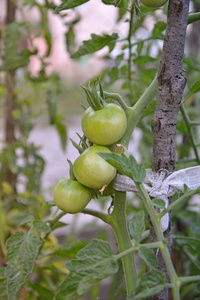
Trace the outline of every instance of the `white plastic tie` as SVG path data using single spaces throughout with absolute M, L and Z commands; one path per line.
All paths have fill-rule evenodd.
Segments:
M 200 166 L 190 167 L 191 168 L 182 169 L 173 173 L 169 173 L 166 169 L 162 169 L 157 172 L 153 172 L 150 168 L 146 170 L 146 175 L 145 179 L 143 183 L 150 197 L 157 198 L 161 199 L 165 201 L 165 208 L 169 207 L 168 206 L 168 197 L 173 196 L 175 193 L 184 191 L 185 184 L 189 190 L 194 190 L 200 187 Z M 114 189 L 118 191 L 131 192 L 137 192 L 138 190 L 133 180 L 128 177 L 123 175 L 117 174 L 114 181 Z M 169 215 L 167 212 L 161 219 L 160 224 L 163 232 L 167 230 L 169 226 Z

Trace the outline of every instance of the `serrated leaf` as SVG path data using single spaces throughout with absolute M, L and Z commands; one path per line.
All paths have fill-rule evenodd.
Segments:
M 59 228 L 64 227 L 69 225 L 63 222 L 57 221 L 59 222 L 57 222 L 53 225 L 51 229 L 52 231 Z
M 95 34 L 91 34 L 91 39 L 87 41 L 83 41 L 83 45 L 71 56 L 72 58 L 76 59 L 84 55 L 90 54 L 95 52 L 101 49 L 106 46 L 109 46 L 110 43 L 116 41 L 118 38 L 118 34 L 114 33 L 111 35 L 107 35 L 107 34 L 100 36 Z
M 7 282 L 8 300 L 13 300 L 28 276 L 32 271 L 34 266 L 35 260 L 38 254 L 39 248 L 42 242 L 41 240 L 37 239 L 33 233 L 31 228 L 27 234 L 23 232 L 19 231 L 14 234 L 7 240 L 7 244 L 8 252 L 6 258 L 9 259 L 8 265 L 5 272 L 5 276 L 7 277 Z
M 165 208 L 165 201 L 161 199 L 153 199 L 152 201 L 152 205 L 155 207 L 161 208 Z
M 4 276 L 5 268 L 1 267 L 0 272 L 0 290 L 1 300 L 7 299 L 7 286 L 6 277 Z
M 75 258 L 77 254 L 82 248 L 86 246 L 87 242 L 79 240 L 76 241 L 72 244 L 70 244 L 70 248 L 62 248 L 64 247 L 60 245 L 56 247 L 53 253 L 64 257 L 67 258 Z
M 89 1 L 90 0 L 66 0 L 61 3 L 63 4 L 61 4 L 57 7 L 56 8 L 54 11 L 55 13 L 59 13 L 60 11 L 70 9 L 81 5 Z
M 59 290 L 56 296 L 56 300 L 67 299 L 71 300 L 78 299 L 78 295 L 83 295 L 86 293 L 101 280 L 111 275 L 116 273 L 118 269 L 118 265 L 115 259 L 113 258 L 111 246 L 107 242 L 93 238 L 92 242 L 78 252 L 77 259 L 70 261 L 65 263 L 66 268 L 70 271 L 69 275 L 66 277 L 60 285 Z
M 39 220 L 35 220 L 34 222 L 33 220 L 33 227 L 36 231 L 39 237 L 43 237 L 40 235 L 45 234 L 46 234 L 50 232 L 51 230 L 50 226 L 48 225 L 44 222 Z
M 138 252 L 141 259 L 146 263 L 150 270 L 155 269 L 159 266 L 158 265 L 157 259 L 154 253 L 149 249 L 145 247 L 141 247 Z
M 78 254 L 77 253 L 77 258 L 81 260 L 90 259 L 102 259 L 112 257 L 112 249 L 109 243 L 106 242 L 102 240 L 97 239 L 93 239 L 87 246 L 80 250 Z
M 3 64 L 0 68 L 0 70 L 5 71 L 12 71 L 17 69 L 17 68 L 26 66 L 29 62 L 29 56 L 33 54 L 30 50 L 26 49 L 20 52 L 19 51 L 19 44 L 22 38 L 21 28 L 21 24 L 17 22 L 13 22 L 5 27 L 5 55 L 3 60 Z
M 160 285 L 164 285 L 166 280 L 166 278 L 164 274 L 154 269 L 149 272 L 143 275 L 139 280 L 138 285 L 136 289 L 136 295 L 144 291 L 144 290 L 152 288 Z
M 131 237 L 136 241 L 139 242 L 141 238 L 142 234 L 145 229 L 145 216 L 144 211 L 141 210 L 132 218 L 129 224 L 129 229 Z
M 125 299 L 129 300 L 146 299 L 151 296 L 156 295 L 162 291 L 165 287 L 164 285 L 158 285 L 158 286 L 151 288 L 146 289 L 146 290 L 141 292 L 138 294 L 134 296 L 135 295 L 130 295 Z
M 32 223 L 34 219 L 35 218 L 31 215 L 29 215 L 23 218 L 22 219 L 20 223 L 18 224 L 21 226 L 22 226 L 28 223 Z
M 194 85 L 190 86 L 188 86 L 190 93 L 192 94 L 200 91 L 200 81 L 196 81 Z
M 129 155 L 131 156 L 128 157 L 124 154 L 123 153 L 120 155 L 113 153 L 98 153 L 100 156 L 113 166 L 121 173 L 124 175 L 125 175 L 132 179 L 136 183 L 142 183 L 144 180 L 146 176 L 146 172 L 145 168 L 142 164 L 138 164 L 133 156 Z
M 55 300 L 73 300 L 80 299 L 80 295 L 77 294 L 77 291 L 79 283 L 82 278 L 80 275 L 76 274 L 72 275 L 70 273 L 61 283 L 59 286 L 59 290 L 56 295 L 55 298 Z
M 77 294 L 81 296 L 85 294 L 91 290 L 93 286 L 94 286 L 99 283 L 99 278 L 95 278 L 94 275 L 90 274 L 89 275 L 82 278 L 79 283 L 77 290 Z
M 30 283 L 29 281 L 28 286 L 30 287 L 34 290 L 39 294 L 40 299 L 47 300 L 53 299 L 54 295 L 54 293 L 48 289 L 39 284 L 34 283 Z

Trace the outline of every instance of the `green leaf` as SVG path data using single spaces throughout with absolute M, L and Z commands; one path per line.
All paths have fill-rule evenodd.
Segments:
M 81 260 L 90 259 L 101 259 L 108 258 L 112 256 L 112 249 L 109 243 L 106 242 L 102 240 L 97 239 L 93 239 L 87 246 L 80 250 L 78 254 L 77 253 L 77 258 Z
M 159 266 L 158 265 L 157 259 L 154 253 L 149 249 L 145 247 L 141 247 L 138 252 L 141 259 L 146 263 L 150 270 L 155 269 Z
M 74 243 L 70 244 L 71 245 L 67 248 L 62 248 L 64 247 L 60 245 L 56 247 L 53 253 L 57 255 L 64 256 L 62 257 L 69 258 L 76 258 L 77 253 L 83 248 L 85 247 L 87 243 L 86 241 L 76 240 Z
M 12 235 L 7 241 L 8 252 L 6 257 L 9 261 L 5 273 L 6 278 L 7 276 L 7 282 L 8 300 L 13 300 L 28 276 L 32 271 L 34 267 L 35 260 L 38 254 L 39 248 L 42 242 L 37 237 L 36 238 L 31 228 L 27 234 L 23 232 L 19 231 Z
M 83 277 L 77 274 L 72 274 L 74 275 L 69 274 L 61 283 L 59 286 L 59 290 L 56 295 L 55 298 L 55 300 L 73 300 L 80 299 L 80 295 L 77 294 L 77 291 L 79 283 L 82 278 Z
M 138 56 L 139 55 L 140 55 L 143 47 L 144 43 L 145 42 L 142 41 L 138 42 L 137 49 Z
M 0 290 L 1 300 L 6 300 L 7 298 L 7 288 L 6 288 L 7 286 L 6 277 L 4 276 L 5 268 L 1 267 L 0 272 Z
M 67 133 L 66 126 L 60 122 L 56 120 L 55 123 L 56 128 L 59 134 L 62 147 L 63 151 L 65 151 L 66 147 L 67 137 Z
M 126 299 L 129 300 L 146 299 L 151 296 L 156 295 L 162 291 L 165 287 L 164 285 L 158 285 L 158 286 L 151 288 L 149 288 L 141 292 L 135 296 L 133 295 L 128 296 Z
M 33 221 L 33 228 L 36 230 L 38 237 L 42 238 L 42 234 L 46 234 L 50 232 L 51 230 L 50 226 L 48 225 L 44 222 L 40 220 L 37 220 Z
M 165 208 L 165 201 L 161 199 L 153 199 L 152 201 L 152 205 L 155 207 L 161 208 Z
M 163 35 L 161 34 L 166 28 L 166 23 L 164 22 L 158 21 L 160 22 L 156 22 L 153 30 L 152 37 L 152 38 L 163 37 Z
M 41 19 L 42 30 L 43 30 L 45 41 L 46 39 L 47 49 L 45 55 L 46 57 L 50 55 L 52 42 L 51 41 L 51 35 L 48 24 L 48 10 L 46 6 L 38 5 L 37 6 L 40 11 Z
M 92 242 L 78 252 L 76 260 L 69 261 L 65 263 L 66 268 L 70 271 L 69 275 L 62 282 L 59 287 L 59 290 L 56 296 L 56 300 L 66 299 L 68 300 L 72 299 L 73 300 L 78 299 L 82 295 L 86 293 L 94 286 L 100 281 L 104 278 L 116 273 L 118 269 L 118 265 L 112 254 L 112 249 L 109 243 L 97 239 L 93 239 Z
M 144 64 L 150 62 L 157 60 L 156 59 L 147 55 L 143 56 L 139 55 L 141 56 L 139 56 L 133 60 L 135 64 Z
M 138 285 L 136 289 L 134 294 L 127 297 L 127 300 L 145 299 L 148 297 L 158 294 L 165 286 L 164 283 L 165 285 L 166 278 L 164 274 L 156 270 L 151 270 L 151 271 L 143 275 L 139 280 Z
M 200 91 L 200 81 L 196 81 L 194 85 L 190 86 L 188 86 L 189 90 L 191 94 L 196 93 Z
M 75 34 L 73 28 L 73 26 L 70 26 L 68 31 L 65 36 L 66 40 L 67 49 L 70 55 L 72 55 L 72 50 L 75 44 Z
M 8 261 L 8 265 L 5 271 L 5 275 L 7 278 L 7 282 L 8 300 L 13 300 L 26 280 L 28 276 L 33 270 L 35 261 L 38 255 L 40 248 L 44 241 L 45 234 L 50 232 L 50 227 L 46 223 L 36 219 L 33 223 L 33 227 L 29 230 L 27 234 L 21 231 L 18 231 L 9 238 L 6 243 L 8 250 L 6 257 Z
M 165 283 L 166 279 L 165 275 L 162 273 L 156 270 L 151 270 L 151 271 L 145 274 L 139 279 L 139 283 L 137 289 L 138 290 L 149 288 L 149 287 L 153 287 L 159 285 L 163 285 Z
M 123 153 L 120 155 L 113 153 L 98 153 L 100 156 L 113 166 L 121 173 L 124 175 L 125 175 L 132 179 L 136 183 L 142 183 L 144 180 L 146 176 L 146 172 L 145 168 L 142 164 L 138 164 L 133 156 L 129 155 L 131 156 L 128 157 L 124 154 Z
M 33 283 L 29 282 L 28 285 L 30 287 L 37 292 L 40 298 L 40 299 L 47 300 L 53 299 L 54 295 L 54 293 L 48 289 L 44 287 L 40 284 Z
M 69 225 L 63 222 L 57 221 L 59 222 L 57 222 L 53 225 L 51 229 L 52 231 L 59 228 L 64 227 Z
M 192 70 L 190 69 L 200 72 L 199 62 L 195 57 L 191 57 L 187 56 L 189 57 L 184 57 L 183 62 L 184 64 L 188 65 L 189 69 Z
M 3 60 L 3 64 L 0 70 L 5 71 L 12 71 L 18 69 L 16 68 L 27 66 L 29 62 L 29 56 L 33 54 L 32 52 L 27 49 L 23 50 L 24 51 L 19 52 L 19 45 L 22 39 L 22 35 L 21 30 L 22 24 L 15 22 L 12 23 L 6 26 L 5 31 L 5 55 Z
M 144 233 L 145 227 L 145 215 L 143 210 L 141 210 L 132 218 L 129 224 L 129 229 L 131 237 L 136 241 L 139 242 L 141 238 L 143 231 Z
M 87 41 L 83 41 L 83 44 L 71 57 L 75 59 L 81 57 L 81 56 L 93 53 L 101 49 L 106 46 L 109 46 L 109 44 L 117 40 L 118 39 L 118 35 L 115 33 L 111 34 L 113 35 L 107 35 L 107 34 L 100 36 L 95 34 L 91 34 L 92 39 L 91 39 Z
M 94 278 L 96 277 L 92 274 L 89 274 L 89 275 L 82 278 L 78 286 L 77 292 L 78 296 L 79 294 L 80 296 L 85 294 L 91 290 L 92 288 L 93 287 L 98 284 L 99 280 L 99 278 Z
M 61 4 L 57 7 L 56 8 L 54 11 L 55 13 L 59 13 L 60 11 L 70 9 L 81 5 L 89 1 L 90 0 L 66 0 L 61 3 L 63 4 Z

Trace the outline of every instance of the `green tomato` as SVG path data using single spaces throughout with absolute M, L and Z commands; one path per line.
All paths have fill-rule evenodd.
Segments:
M 168 0 L 140 0 L 142 4 L 148 7 L 150 7 L 154 8 L 163 6 Z
M 102 188 L 105 184 L 107 185 L 112 181 L 115 176 L 116 172 L 116 169 L 108 163 L 96 153 L 99 152 L 111 153 L 111 152 L 108 148 L 103 146 L 95 145 L 87 149 L 75 160 L 74 165 L 74 174 L 77 180 L 84 185 L 90 188 L 97 189 L 98 189 Z
M 72 180 L 68 178 L 63 177 L 56 182 L 53 193 L 55 203 L 56 203 L 57 207 L 66 212 L 69 213 L 73 214 L 82 211 L 89 202 L 91 198 L 91 190 L 83 185 L 77 181 Z
M 90 107 L 85 111 L 82 117 L 82 122 L 81 124 L 83 132 L 88 139 L 92 142 L 96 144 L 105 146 L 110 145 L 117 142 L 124 134 L 127 126 L 127 121 L 125 113 L 122 108 L 115 104 L 110 103 L 105 105 L 102 109 L 95 111 Z

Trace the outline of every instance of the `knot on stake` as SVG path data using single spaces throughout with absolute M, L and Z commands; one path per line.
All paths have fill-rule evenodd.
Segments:
M 146 190 L 149 194 L 149 196 L 153 198 L 157 198 L 161 199 L 165 201 L 165 208 L 169 207 L 168 206 L 168 198 L 176 193 L 180 192 L 184 192 L 184 186 L 187 186 L 189 190 L 194 190 L 200 187 L 200 166 L 197 166 L 184 169 L 171 173 L 164 169 L 160 169 L 158 172 L 154 172 L 150 169 L 146 169 L 146 175 L 145 179 L 143 183 Z M 137 192 L 138 190 L 133 180 L 128 177 L 123 175 L 117 174 L 114 181 L 114 189 L 118 191 L 129 192 Z M 169 226 L 169 215 L 167 212 L 161 219 L 160 224 L 163 232 L 167 230 Z

